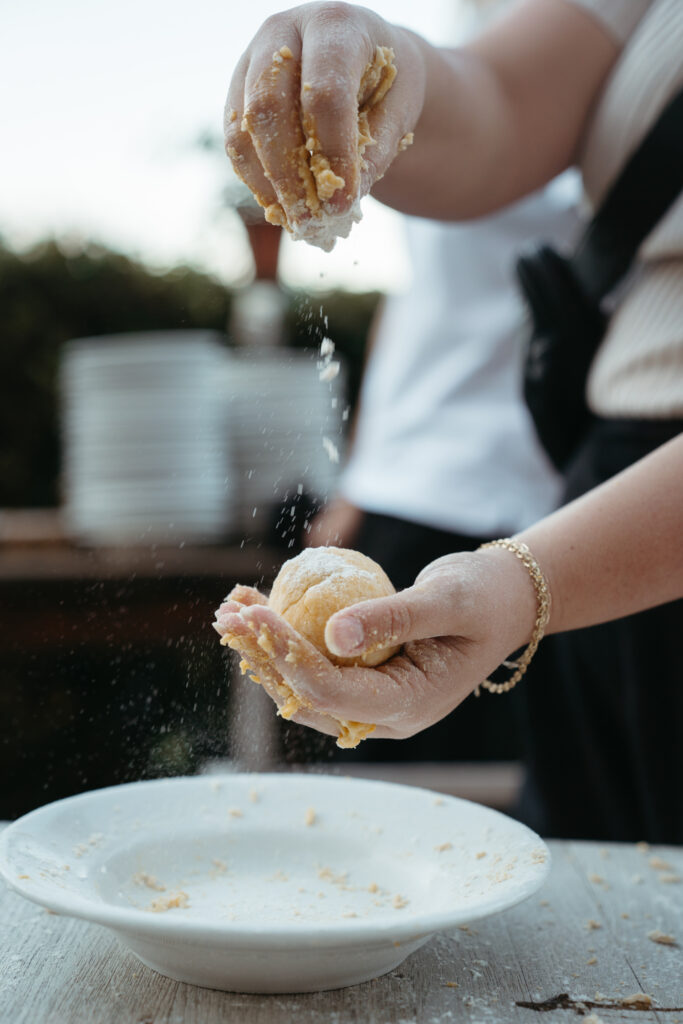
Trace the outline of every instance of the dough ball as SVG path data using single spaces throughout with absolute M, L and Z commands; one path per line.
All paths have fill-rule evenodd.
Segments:
M 335 547 L 307 548 L 296 557 L 284 563 L 273 585 L 269 600 L 270 607 L 279 614 L 294 628 L 335 664 L 342 666 L 356 665 L 377 666 L 399 651 L 399 645 L 385 646 L 356 658 L 342 658 L 331 654 L 326 645 L 324 635 L 327 622 L 331 616 L 341 609 L 365 600 L 388 596 L 395 594 L 395 589 L 381 567 L 371 559 L 357 551 Z

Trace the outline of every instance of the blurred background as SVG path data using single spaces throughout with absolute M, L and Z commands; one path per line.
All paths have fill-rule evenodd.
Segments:
M 123 0 L 115 5 L 84 0 L 0 6 L 2 158 L 0 165 L 0 788 L 0 818 L 13 817 L 49 800 L 106 784 L 233 764 L 250 769 L 327 762 L 328 741 L 276 720 L 255 686 L 244 692 L 210 626 L 213 610 L 236 581 L 268 585 L 281 561 L 296 551 L 301 527 L 333 491 L 357 397 L 368 330 L 381 295 L 406 288 L 411 272 L 400 216 L 365 199 L 363 221 L 329 255 L 290 240 L 261 219 L 229 168 L 221 147 L 222 106 L 232 68 L 257 27 L 279 4 Z M 377 0 L 366 5 L 441 42 L 453 36 L 468 13 L 466 0 Z M 459 792 L 505 806 L 516 783 L 514 738 L 492 750 L 460 750 L 466 761 L 481 755 L 494 774 L 460 775 Z M 320 380 L 320 346 L 324 336 L 334 341 L 342 372 L 330 382 Z M 424 784 L 444 784 L 429 765 L 398 768 Z

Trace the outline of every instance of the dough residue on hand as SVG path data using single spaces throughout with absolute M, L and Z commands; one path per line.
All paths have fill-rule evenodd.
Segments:
M 348 211 L 343 213 L 332 212 L 325 204 L 341 189 L 346 187 L 346 180 L 333 170 L 328 156 L 324 153 L 319 139 L 315 117 L 310 113 L 303 116 L 298 111 L 300 142 L 284 157 L 305 191 L 303 201 L 295 195 L 282 197 L 291 216 L 288 216 L 281 202 L 270 202 L 254 191 L 255 198 L 264 209 L 266 221 L 284 228 L 295 237 L 327 251 L 332 249 L 338 237 L 347 238 L 353 224 L 361 219 L 359 195 Z M 357 173 L 365 166 L 364 151 L 375 143 L 370 127 L 369 112 L 383 100 L 394 82 L 397 72 L 392 47 L 376 46 L 374 56 L 365 68 L 358 91 L 357 138 Z M 284 63 L 294 59 L 289 47 L 283 47 L 273 55 L 269 74 L 276 80 Z M 246 110 L 240 126 L 253 137 L 255 124 L 250 112 Z M 412 143 L 412 133 L 407 133 L 399 144 L 399 152 Z M 305 81 L 300 90 L 303 94 L 313 87 Z
M 335 547 L 318 547 L 307 549 L 283 564 L 271 590 L 268 605 L 303 637 L 333 663 L 339 666 L 377 666 L 398 652 L 401 647 L 390 639 L 380 642 L 356 657 L 335 656 L 327 647 L 325 636 L 328 621 L 337 611 L 362 601 L 394 595 L 395 589 L 379 564 L 359 552 Z M 277 697 L 280 716 L 288 720 L 301 710 L 315 711 L 310 702 L 303 697 L 274 669 L 270 672 L 259 651 L 272 658 L 275 648 L 275 639 L 267 625 L 262 624 L 257 639 L 248 640 L 228 633 L 222 636 L 220 643 L 238 649 L 244 656 L 239 668 L 257 683 L 264 681 L 252 671 L 252 661 L 258 662 L 260 674 Z M 376 724 L 329 717 L 338 727 L 337 746 L 344 748 L 354 748 L 375 730 Z M 293 669 L 292 675 L 296 679 L 296 666 L 303 663 L 306 656 L 304 645 L 295 638 L 288 640 L 288 648 L 284 659 Z M 253 656 L 245 647 L 246 643 L 256 645 Z

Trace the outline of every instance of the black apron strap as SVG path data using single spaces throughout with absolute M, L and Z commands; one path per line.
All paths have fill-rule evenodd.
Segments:
M 675 201 L 683 186 L 683 88 L 667 105 L 653 126 L 641 142 L 609 190 L 600 207 L 588 226 L 570 261 L 575 276 L 588 298 L 600 302 L 627 273 L 642 242 Z

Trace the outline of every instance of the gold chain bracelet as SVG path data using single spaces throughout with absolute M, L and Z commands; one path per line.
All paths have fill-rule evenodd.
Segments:
M 516 669 L 513 675 L 503 683 L 496 683 L 487 678 L 479 685 L 494 694 L 501 694 L 511 691 L 525 673 L 540 643 L 550 616 L 551 597 L 547 581 L 539 565 L 526 544 L 507 538 L 487 542 L 480 546 L 479 550 L 496 547 L 502 548 L 510 551 L 520 560 L 528 572 L 535 590 L 537 601 L 537 612 L 531 639 L 529 643 L 517 661 L 503 663 L 505 667 Z M 479 686 L 474 691 L 478 696 Z

